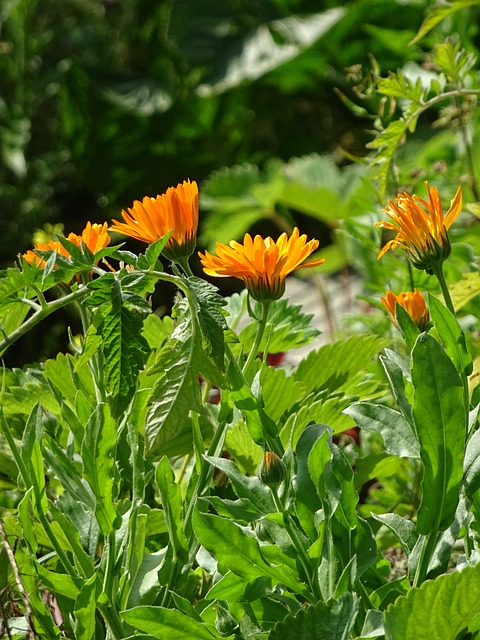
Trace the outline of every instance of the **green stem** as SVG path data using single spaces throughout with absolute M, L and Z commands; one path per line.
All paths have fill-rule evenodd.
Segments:
M 245 363 L 243 369 L 243 374 L 248 381 L 250 378 L 250 371 L 254 361 L 258 353 L 264 333 L 267 321 L 269 308 L 271 301 L 262 301 L 262 314 L 260 319 L 257 333 L 246 362 Z
M 3 339 L 0 343 L 0 354 L 4 352 L 8 347 L 19 339 L 49 315 L 75 301 L 78 301 L 87 296 L 91 292 L 85 288 L 80 288 L 75 291 L 54 301 L 47 303 L 47 306 L 37 311 L 17 329 Z
M 297 553 L 307 578 L 309 587 L 315 599 L 321 599 L 321 593 L 318 584 L 313 575 L 313 570 L 310 559 L 307 554 L 298 536 L 294 526 L 289 516 L 285 511 L 284 507 L 280 498 L 277 493 L 276 488 L 270 487 L 274 502 L 278 513 L 284 514 L 283 515 L 286 531 Z
M 454 316 L 456 316 L 455 309 L 453 303 L 446 281 L 443 271 L 443 262 L 439 261 L 432 264 L 431 269 L 436 277 L 440 285 L 442 292 L 444 298 L 445 304 Z
M 419 587 L 424 582 L 427 575 L 429 564 L 437 543 L 438 536 L 438 532 L 437 528 L 433 528 L 425 537 L 423 543 L 420 557 L 413 584 L 414 587 Z
M 122 640 L 128 636 L 124 629 L 122 621 L 119 616 L 115 608 L 101 603 L 97 602 L 97 607 L 103 617 L 109 628 L 110 633 L 113 640 Z
M 108 539 L 108 549 L 107 564 L 104 576 L 103 590 L 108 597 L 110 602 L 113 604 L 115 592 L 114 586 L 115 574 L 115 564 L 116 546 L 115 531 L 110 531 Z

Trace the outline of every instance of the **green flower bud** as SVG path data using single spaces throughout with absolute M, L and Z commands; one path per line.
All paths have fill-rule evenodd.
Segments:
M 230 612 L 230 611 L 219 604 L 215 606 L 216 610 L 216 619 L 215 626 L 218 632 L 223 636 L 227 636 L 231 634 L 238 626 L 238 622 Z
M 258 477 L 262 483 L 271 486 L 275 486 L 279 484 L 284 480 L 286 473 L 286 468 L 282 460 L 274 452 L 266 451 L 264 454 L 263 459 L 259 467 L 258 473 Z

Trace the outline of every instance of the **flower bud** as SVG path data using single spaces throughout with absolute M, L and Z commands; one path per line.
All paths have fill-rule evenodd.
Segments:
M 273 452 L 267 451 L 264 454 L 263 459 L 259 467 L 257 475 L 261 482 L 269 486 L 275 486 L 281 483 L 285 477 L 286 473 L 286 469 L 285 465 L 278 455 Z
M 220 635 L 225 636 L 229 636 L 238 626 L 238 622 L 230 612 L 230 611 L 219 604 L 215 605 L 216 611 L 216 617 L 215 626 Z

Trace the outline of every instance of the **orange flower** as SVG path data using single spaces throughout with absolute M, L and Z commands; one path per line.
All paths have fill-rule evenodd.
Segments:
M 429 313 L 422 293 L 415 289 L 414 291 L 402 292 L 397 296 L 392 291 L 388 290 L 384 298 L 381 298 L 381 301 L 389 313 L 393 321 L 398 325 L 396 318 L 396 302 L 404 308 L 417 326 L 422 331 L 425 329 L 429 321 Z
M 166 257 L 172 261 L 190 257 L 195 247 L 198 222 L 198 187 L 196 182 L 188 180 L 174 187 L 170 187 L 165 194 L 159 195 L 155 198 L 144 197 L 142 201 L 135 201 L 132 208 L 122 212 L 123 222 L 114 221 L 110 229 L 150 244 L 162 237 L 168 232 L 173 231 L 164 250 Z
M 82 241 L 91 252 L 91 253 L 95 255 L 95 253 L 109 245 L 111 239 L 108 233 L 108 222 L 101 224 L 87 222 L 85 229 L 82 232 L 81 237 L 73 233 L 69 233 L 68 239 L 78 246 L 80 247 Z
M 38 243 L 34 246 L 34 250 L 29 250 L 23 254 L 23 258 L 25 259 L 28 264 L 34 264 L 43 269 L 46 265 L 46 261 L 36 254 L 34 251 L 56 251 L 60 255 L 69 258 L 70 256 L 69 252 L 63 247 L 59 241 L 51 240 L 46 243 Z
M 259 301 L 268 300 L 276 300 L 284 294 L 286 276 L 297 269 L 314 267 L 323 263 L 325 259 L 318 259 L 302 265 L 319 244 L 318 240 L 314 239 L 307 242 L 306 235 L 299 236 L 299 230 L 295 228 L 290 238 L 284 232 L 276 242 L 270 237 L 263 238 L 257 234 L 253 240 L 247 232 L 243 244 L 233 241 L 228 245 L 217 243 L 216 248 L 216 256 L 206 251 L 204 255 L 199 253 L 205 273 L 212 276 L 225 277 L 233 276 L 242 279 L 252 297 Z
M 398 246 L 405 250 L 413 266 L 419 269 L 428 269 L 432 262 L 443 261 L 449 256 L 451 249 L 447 231 L 462 210 L 462 191 L 459 187 L 445 216 L 443 212 L 437 188 L 431 187 L 425 182 L 429 199 L 427 201 L 417 196 L 404 193 L 398 194 L 395 202 L 390 200 L 385 210 L 393 222 L 384 221 L 375 223 L 376 226 L 388 229 L 397 232 L 396 237 L 387 242 L 378 255 L 378 260 L 390 249 L 395 250 Z
M 70 233 L 66 238 L 80 248 L 82 242 L 86 245 L 89 250 L 94 254 L 109 244 L 111 239 L 108 233 L 108 223 L 100 224 L 87 222 L 87 224 L 81 235 Z M 58 240 L 50 240 L 49 242 L 36 244 L 33 251 L 31 250 L 22 255 L 29 264 L 33 263 L 43 269 L 46 265 L 46 261 L 36 254 L 34 251 L 55 251 L 59 254 L 67 258 L 71 258 L 70 254 Z

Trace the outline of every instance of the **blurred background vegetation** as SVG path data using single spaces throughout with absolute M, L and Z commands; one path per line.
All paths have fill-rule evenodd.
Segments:
M 479 119 L 475 94 L 432 102 L 392 137 L 389 125 L 409 116 L 407 109 L 451 89 L 478 90 L 479 1 L 458 0 L 440 5 L 424 0 L 355 0 L 347 3 L 330 0 L 26 0 L 3 0 L 0 7 L 0 141 L 2 162 L 0 168 L 0 267 L 9 265 L 43 233 L 81 231 L 87 220 L 99 222 L 115 218 L 136 199 L 159 193 L 188 177 L 199 182 L 202 196 L 199 246 L 212 248 L 215 242 L 242 237 L 247 230 L 273 234 L 298 224 L 303 231 L 320 238 L 328 273 L 355 267 L 372 287 L 384 291 L 385 273 L 375 262 L 378 240 L 370 225 L 398 189 L 416 189 L 424 196 L 423 180 L 430 178 L 449 199 L 461 181 L 468 202 L 479 201 L 475 175 L 480 175 L 478 144 Z M 53 326 L 46 337 L 42 328 L 43 355 L 48 354 L 63 326 Z

